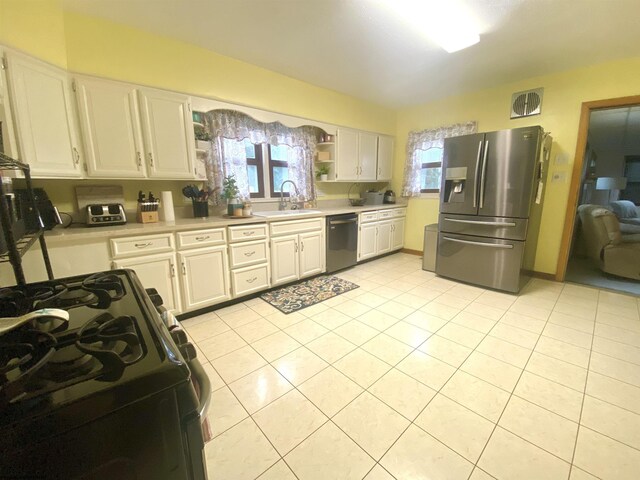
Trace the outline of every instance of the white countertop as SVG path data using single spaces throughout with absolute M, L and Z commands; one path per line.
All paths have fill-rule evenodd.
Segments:
M 194 230 L 245 224 L 268 223 L 276 221 L 292 221 L 305 218 L 324 217 L 331 215 L 363 212 L 406 207 L 406 204 L 383 204 L 381 205 L 367 205 L 360 207 L 347 206 L 341 207 L 313 208 L 311 213 L 298 214 L 294 216 L 289 215 L 266 217 L 255 216 L 248 218 L 228 218 L 220 216 L 211 216 L 203 218 L 183 218 L 170 222 L 161 222 L 144 224 L 135 222 L 130 222 L 124 225 L 99 227 L 74 226 L 67 228 L 57 227 L 45 233 L 46 242 L 52 242 L 97 239 L 101 239 L 113 237 L 151 234 L 190 230 Z

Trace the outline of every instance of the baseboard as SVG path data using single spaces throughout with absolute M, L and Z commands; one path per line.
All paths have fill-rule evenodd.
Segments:
M 423 255 L 423 251 L 419 250 L 415 250 L 403 248 L 403 249 L 400 250 L 401 253 L 405 253 L 422 257 Z
M 552 274 L 534 271 L 527 271 L 528 274 L 533 277 L 556 282 L 557 281 L 556 276 L 555 274 Z

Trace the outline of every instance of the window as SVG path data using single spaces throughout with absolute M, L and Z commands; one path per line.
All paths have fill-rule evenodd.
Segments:
M 252 198 L 265 198 L 264 183 L 263 150 L 261 144 L 254 145 L 249 140 L 245 140 L 244 142 L 247 161 L 247 173 L 250 196 Z
M 284 145 L 275 146 L 273 145 L 267 145 L 268 157 L 268 166 L 270 175 L 270 197 L 278 197 L 281 195 L 280 188 L 281 184 L 289 178 L 288 160 L 287 160 L 291 147 Z M 288 197 L 291 186 L 291 184 L 286 184 L 284 187 L 283 196 Z
M 420 177 L 420 183 L 421 193 L 438 193 L 440 190 L 441 177 L 442 171 L 442 162 L 443 148 L 434 147 L 427 150 L 418 150 L 416 153 L 421 164 Z

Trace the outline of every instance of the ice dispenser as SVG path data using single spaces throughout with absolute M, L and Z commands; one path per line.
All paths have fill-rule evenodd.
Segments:
M 446 168 L 445 173 L 445 180 L 444 203 L 461 203 L 465 201 L 465 184 L 467 180 L 467 167 L 453 167 L 451 168 Z

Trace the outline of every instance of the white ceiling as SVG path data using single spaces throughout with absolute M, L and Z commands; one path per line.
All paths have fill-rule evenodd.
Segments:
M 66 9 L 104 18 L 197 45 L 291 77 L 390 107 L 413 105 L 450 95 L 470 91 L 549 73 L 624 57 L 640 56 L 640 0 L 459 0 L 475 20 L 481 35 L 480 43 L 450 55 L 387 10 L 382 0 L 63 0 Z M 424 18 L 424 27 L 428 33 L 429 19 Z M 450 2 L 455 0 L 428 0 Z
M 595 111 L 591 113 L 590 118 L 588 140 L 593 149 L 600 154 L 615 153 L 621 152 L 623 154 L 640 154 L 640 106 L 635 106 Z

